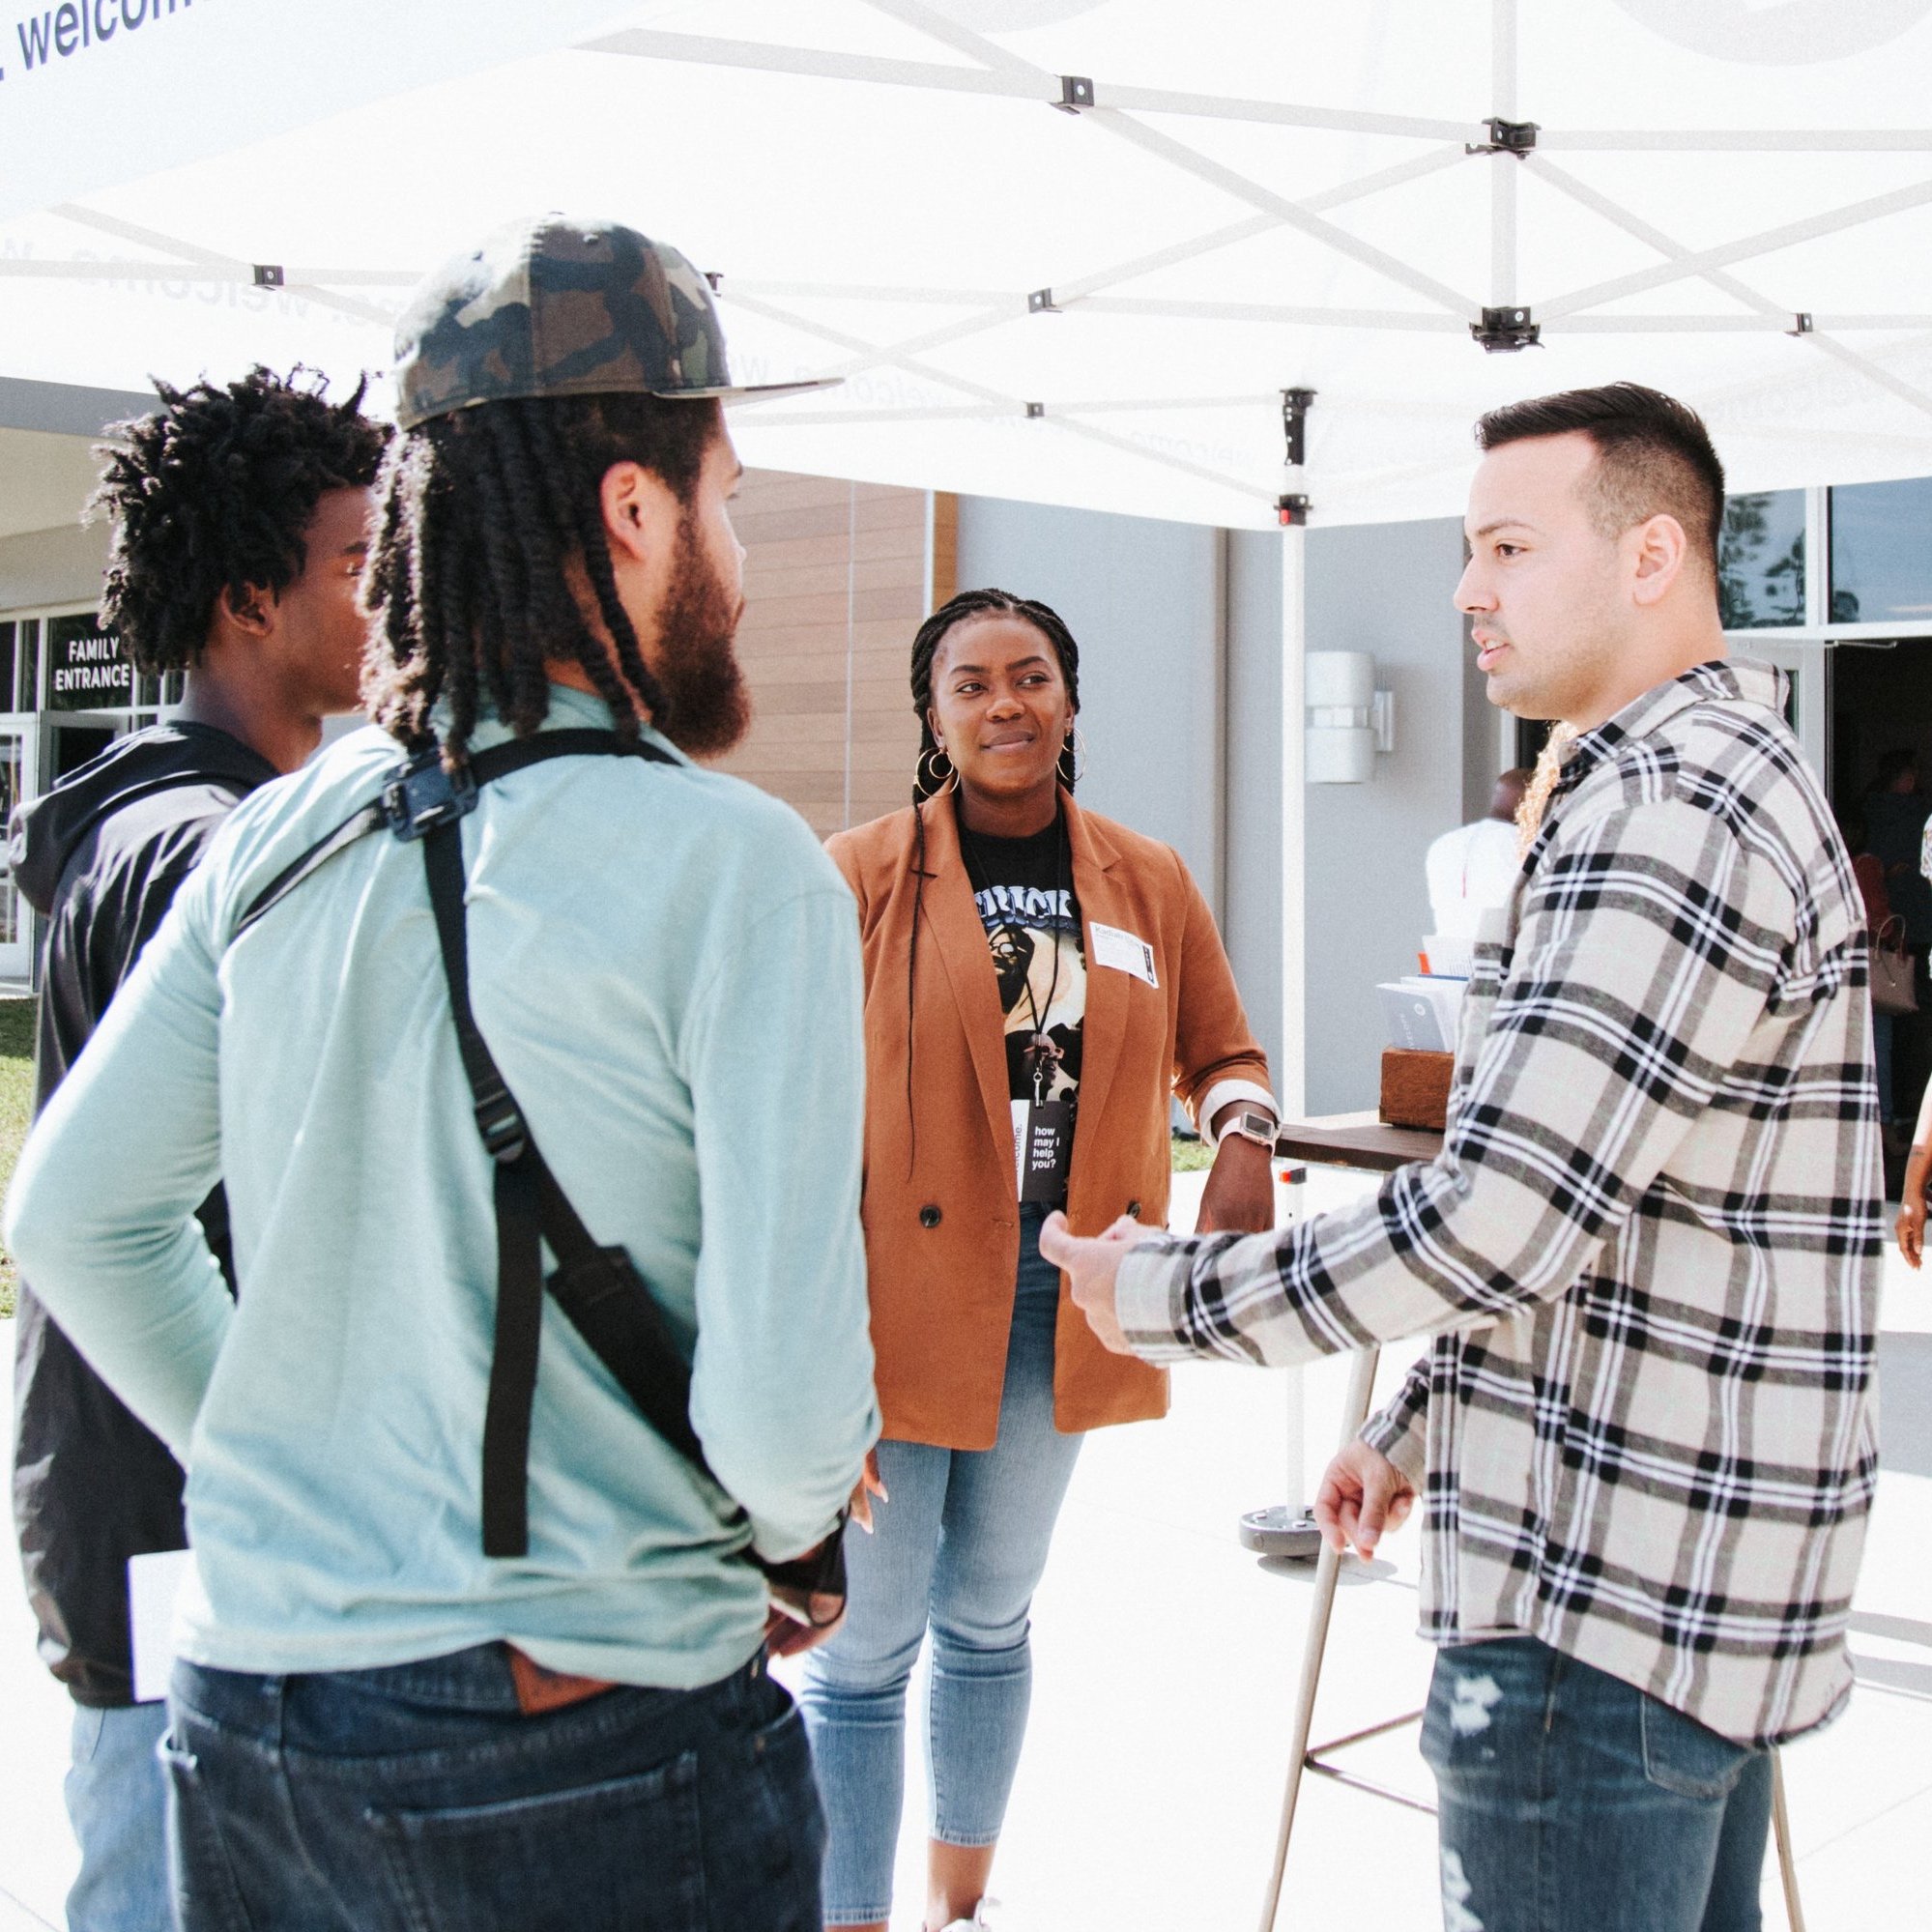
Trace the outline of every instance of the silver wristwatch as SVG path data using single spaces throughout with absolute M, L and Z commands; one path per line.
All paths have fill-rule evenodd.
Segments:
M 1273 1116 L 1256 1109 L 1247 1108 L 1236 1113 L 1216 1139 L 1216 1150 L 1230 1137 L 1239 1137 L 1256 1143 L 1272 1154 L 1278 1135 L 1278 1124 Z

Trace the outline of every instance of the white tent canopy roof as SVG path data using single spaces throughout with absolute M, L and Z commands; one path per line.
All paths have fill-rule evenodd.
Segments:
M 24 17 L 0 64 L 0 377 L 121 389 L 303 360 L 340 378 L 387 364 L 390 322 L 416 276 L 502 219 L 549 208 L 614 216 L 672 241 L 716 276 L 739 380 L 844 373 L 841 389 L 735 408 L 732 426 L 749 462 L 1228 525 L 1270 526 L 1283 491 L 1307 492 L 1318 523 L 1459 512 L 1477 413 L 1510 398 L 1627 376 L 1673 390 L 1705 411 L 1739 489 L 1932 473 L 1932 0 L 1356 0 L 1341 9 L 1217 0 L 713 0 L 707 5 L 315 0 L 300 10 L 91 0 Z M 1312 389 L 1305 472 L 1283 476 L 1283 389 Z M 1507 334 L 1523 309 L 1537 346 L 1489 355 L 1471 336 L 1485 312 Z M 90 35 L 61 53 L 62 14 Z

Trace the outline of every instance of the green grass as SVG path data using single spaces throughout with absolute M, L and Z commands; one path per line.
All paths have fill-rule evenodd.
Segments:
M 4 1196 L 32 1115 L 34 1001 L 24 998 L 0 999 L 0 1196 Z M 0 1245 L 0 1319 L 14 1314 L 15 1299 L 15 1271 L 12 1257 Z
M 1175 1134 L 1171 1140 L 1171 1170 L 1175 1172 L 1189 1172 L 1205 1170 L 1213 1167 L 1214 1149 L 1206 1141 L 1185 1139 Z

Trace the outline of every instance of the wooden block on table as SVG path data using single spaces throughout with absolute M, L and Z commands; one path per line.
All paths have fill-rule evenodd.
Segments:
M 1379 1116 L 1386 1125 L 1441 1131 L 1445 1128 L 1447 1103 L 1454 1063 L 1453 1053 L 1390 1048 L 1382 1053 Z

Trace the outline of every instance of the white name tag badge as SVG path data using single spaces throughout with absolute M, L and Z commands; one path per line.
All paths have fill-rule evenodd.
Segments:
M 1153 951 L 1145 941 L 1129 932 L 1094 921 L 1089 928 L 1093 964 L 1123 971 L 1155 989 L 1159 987 Z
M 138 1703 L 152 1703 L 165 1698 L 174 1657 L 172 1634 L 176 1598 L 191 1565 L 191 1553 L 185 1549 L 139 1554 L 129 1559 L 128 1570 L 134 1700 Z

